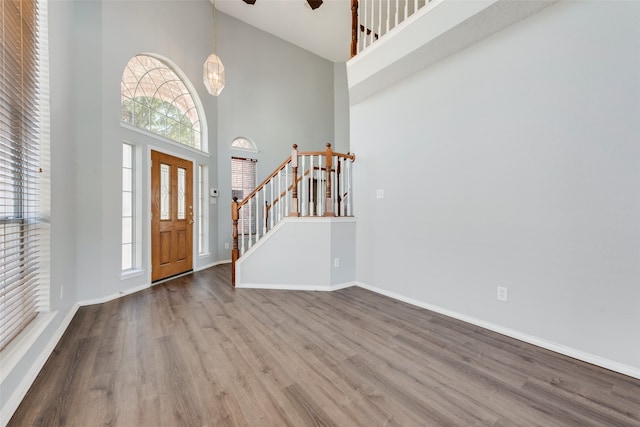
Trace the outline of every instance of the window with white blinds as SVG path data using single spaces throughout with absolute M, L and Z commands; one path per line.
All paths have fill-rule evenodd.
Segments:
M 232 198 L 237 197 L 239 202 L 256 188 L 257 172 L 256 164 L 258 160 L 236 157 L 232 157 Z M 251 208 L 251 213 L 249 213 L 249 205 L 244 205 L 240 211 L 240 219 L 238 222 L 238 232 L 241 234 L 251 234 L 255 233 L 256 206 L 252 203 Z
M 1 0 L 0 5 L 0 235 L 0 351 L 36 317 L 41 306 L 42 290 L 39 271 L 40 243 L 39 227 L 40 217 L 40 177 L 41 173 L 40 152 L 40 102 L 38 26 L 38 3 L 34 0 Z

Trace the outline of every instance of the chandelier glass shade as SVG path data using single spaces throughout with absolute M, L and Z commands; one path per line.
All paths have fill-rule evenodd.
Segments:
M 203 81 L 208 92 L 214 96 L 219 96 L 225 85 L 225 70 L 221 60 L 214 52 L 207 59 L 204 64 L 203 73 Z

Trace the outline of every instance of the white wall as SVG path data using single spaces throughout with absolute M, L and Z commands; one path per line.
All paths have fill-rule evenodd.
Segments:
M 330 257 L 331 285 L 336 286 L 354 282 L 356 277 L 356 252 L 355 248 L 356 238 L 356 218 L 349 218 L 344 217 L 333 219 L 332 221 L 330 241 L 331 245 Z M 339 261 L 336 267 L 336 260 Z
M 50 101 L 51 203 L 50 266 L 51 272 L 50 303 L 51 309 L 64 313 L 77 302 L 77 283 L 76 278 L 77 264 L 76 241 L 77 237 L 78 203 L 74 189 L 77 181 L 77 159 L 74 132 L 77 123 L 75 98 L 76 88 L 74 84 L 76 73 L 74 66 L 76 59 L 75 47 L 73 40 L 75 30 L 73 3 L 65 1 L 49 2 L 48 10 L 49 18 L 49 63 Z
M 440 62 L 351 107 L 351 148 L 358 156 L 356 172 L 358 225 L 357 238 L 357 278 L 362 283 L 458 314 L 583 353 L 640 372 L 640 341 L 638 337 L 640 289 L 640 191 L 640 58 L 638 52 L 640 4 L 632 2 L 563 2 L 548 8 Z M 496 286 L 508 286 L 509 303 L 496 301 Z M 385 199 L 375 199 L 376 189 L 384 189 Z
M 334 140 L 334 114 L 333 63 L 222 13 L 217 13 L 217 50 L 225 66 L 227 85 L 219 97 L 218 140 L 219 229 L 220 235 L 217 248 L 221 259 L 231 259 L 230 250 L 224 250 L 224 243 L 231 243 L 231 183 L 231 155 L 258 159 L 258 183 L 270 174 L 290 154 L 293 143 L 298 144 L 300 151 L 312 151 L 324 149 L 326 143 Z M 229 149 L 231 142 L 238 136 L 248 137 L 256 143 L 260 153 L 248 153 Z
M 80 299 L 101 295 L 103 277 L 101 264 L 102 260 L 102 226 L 100 222 L 102 216 L 104 191 L 101 180 L 103 165 L 101 161 L 102 143 L 102 89 L 99 84 L 103 79 L 101 52 L 101 2 L 74 2 L 75 41 L 74 39 L 75 54 L 72 71 L 75 78 L 74 92 L 76 109 L 74 109 L 76 153 L 76 183 L 70 188 L 75 188 L 77 201 L 76 242 L 77 263 L 76 282 L 87 284 L 86 288 L 81 286 L 77 290 Z M 57 27 L 52 25 L 51 32 L 56 31 Z M 117 145 L 118 141 L 114 140 L 113 145 Z M 53 87 L 56 81 L 51 81 Z M 52 194 L 52 200 L 57 195 Z
M 347 81 L 346 63 L 334 63 L 334 117 L 335 133 L 333 147 L 334 151 L 341 153 L 349 153 L 349 93 Z

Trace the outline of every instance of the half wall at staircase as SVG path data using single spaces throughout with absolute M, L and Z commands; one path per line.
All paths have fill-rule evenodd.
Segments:
M 353 285 L 355 281 L 355 244 L 356 218 L 338 217 L 293 218 L 289 217 L 283 219 L 276 227 L 241 257 L 236 264 L 236 288 L 243 288 L 321 290 L 333 290 Z

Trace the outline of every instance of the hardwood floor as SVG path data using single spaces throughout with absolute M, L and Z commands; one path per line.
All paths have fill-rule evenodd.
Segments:
M 505 426 L 640 426 L 640 381 L 565 357 L 447 317 L 356 288 L 330 292 L 234 290 L 230 287 L 229 266 L 221 266 L 170 281 L 109 303 L 81 308 L 10 422 L 9 426 L 282 426 L 430 426 L 440 425 L 459 426 L 482 425 Z

